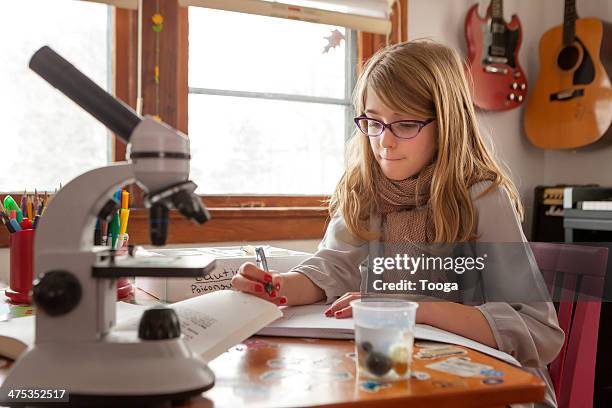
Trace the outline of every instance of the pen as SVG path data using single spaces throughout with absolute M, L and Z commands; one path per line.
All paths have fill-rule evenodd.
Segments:
M 265 271 L 265 272 L 269 272 L 267 261 L 263 247 L 256 247 L 255 250 L 257 267 Z M 270 295 L 274 290 L 274 286 L 273 288 L 272 282 L 264 282 L 264 290 Z
M 14 233 L 15 231 L 11 224 L 10 219 L 3 210 L 1 213 L 0 211 L 0 218 L 2 222 L 6 227 L 8 229 L 9 233 Z

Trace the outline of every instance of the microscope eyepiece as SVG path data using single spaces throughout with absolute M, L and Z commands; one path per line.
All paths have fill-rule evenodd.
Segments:
M 184 190 L 180 190 L 172 196 L 172 201 L 174 206 L 181 214 L 187 218 L 197 222 L 197 223 L 202 224 L 211 218 L 208 211 L 201 201 L 200 197 L 195 194 L 195 193 Z
M 181 183 L 172 185 L 158 191 L 152 193 L 146 194 L 144 198 L 145 206 L 150 208 L 150 235 L 152 244 L 158 246 L 165 245 L 167 235 L 169 216 L 169 208 L 175 208 L 185 217 L 197 223 L 202 224 L 211 218 L 209 213 L 199 197 L 195 192 L 197 185 L 191 181 L 186 181 Z

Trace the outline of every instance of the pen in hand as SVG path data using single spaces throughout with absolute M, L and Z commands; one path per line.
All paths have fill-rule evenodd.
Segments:
M 263 247 L 255 247 L 256 259 L 256 263 L 258 268 L 264 270 L 265 272 L 269 272 L 267 261 Z M 264 290 L 270 295 L 275 290 L 271 282 L 264 282 Z

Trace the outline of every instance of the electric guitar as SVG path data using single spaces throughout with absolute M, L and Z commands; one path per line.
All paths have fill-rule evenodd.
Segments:
M 485 17 L 480 17 L 478 13 L 478 4 L 471 7 L 466 16 L 465 23 L 465 33 L 468 49 L 468 69 L 473 79 L 473 95 L 474 103 L 477 107 L 487 110 L 505 110 L 517 107 L 524 101 L 527 93 L 527 84 L 524 72 L 518 60 L 518 55 L 522 39 L 521 25 L 517 16 L 513 15 L 510 23 L 506 23 L 503 17 L 503 0 L 492 0 Z
M 590 144 L 602 138 L 612 123 L 612 90 L 609 74 L 612 70 L 612 25 L 595 18 L 577 18 L 575 0 L 565 0 L 564 25 L 554 27 L 541 37 L 539 50 L 540 68 L 538 77 L 528 101 L 524 117 L 525 129 L 528 137 L 533 144 L 541 148 L 558 149 L 576 148 Z

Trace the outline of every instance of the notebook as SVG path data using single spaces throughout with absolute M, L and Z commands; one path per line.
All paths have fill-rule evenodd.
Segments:
M 323 338 L 336 339 L 354 339 L 354 322 L 352 318 L 340 319 L 325 316 L 324 311 L 329 306 L 318 304 L 313 305 L 282 307 L 283 317 L 275 321 L 259 331 L 257 335 L 273 336 Z M 514 365 L 521 366 L 515 358 L 508 354 L 470 339 L 427 325 L 417 324 L 415 328 L 415 339 L 460 345 L 478 351 Z
M 280 309 L 272 303 L 244 293 L 231 290 L 222 290 L 168 305 L 177 312 L 185 341 L 194 353 L 209 361 L 246 339 L 271 322 L 282 316 Z M 29 347 L 34 344 L 35 316 L 27 316 L 0 322 L 0 355 L 15 359 Z M 150 306 L 135 305 L 117 301 L 117 325 L 113 330 L 117 331 L 130 330 L 137 330 L 141 314 Z

